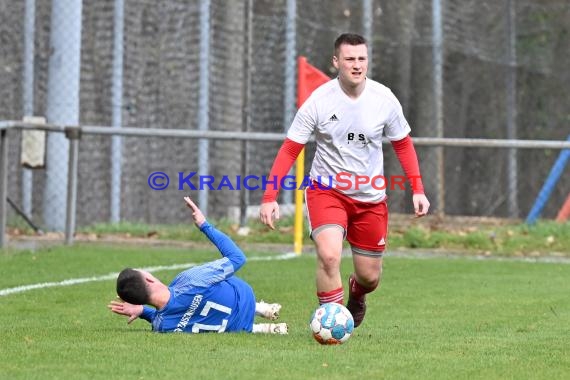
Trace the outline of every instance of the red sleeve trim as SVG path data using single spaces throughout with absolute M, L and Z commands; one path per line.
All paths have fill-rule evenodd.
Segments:
M 275 184 L 272 186 L 268 184 L 262 198 L 262 203 L 272 202 L 277 199 L 282 178 L 287 175 L 296 159 L 304 147 L 304 144 L 301 144 L 287 138 L 286 138 L 279 151 L 275 159 L 269 175 L 268 182 Z M 269 182 L 269 181 L 275 178 L 276 182 Z
M 417 155 L 411 138 L 409 135 L 400 140 L 391 142 L 400 163 L 409 182 L 410 182 L 413 194 L 424 194 L 424 189 L 421 177 Z

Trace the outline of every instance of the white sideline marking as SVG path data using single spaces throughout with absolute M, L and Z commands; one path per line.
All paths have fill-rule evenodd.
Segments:
M 104 281 L 114 279 L 118 276 L 119 272 L 116 272 L 105 275 L 73 279 L 69 279 L 57 282 L 49 282 L 19 286 L 0 290 L 0 296 L 4 296 L 36 289 L 42 289 L 54 287 L 67 286 L 91 282 Z M 150 272 L 156 272 L 166 270 L 172 270 L 192 267 L 198 265 L 197 263 L 187 263 L 185 264 L 175 264 L 167 266 L 158 266 L 142 268 L 140 269 Z M 287 253 L 275 256 L 256 256 L 247 258 L 248 261 L 260 261 L 283 260 L 290 259 L 297 256 L 295 253 Z

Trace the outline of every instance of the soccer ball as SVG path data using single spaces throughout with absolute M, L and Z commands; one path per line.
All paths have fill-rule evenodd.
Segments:
M 310 326 L 314 339 L 324 345 L 332 345 L 341 344 L 347 341 L 350 337 L 354 329 L 354 321 L 352 315 L 346 307 L 337 303 L 327 303 L 319 306 L 314 312 L 310 321 Z

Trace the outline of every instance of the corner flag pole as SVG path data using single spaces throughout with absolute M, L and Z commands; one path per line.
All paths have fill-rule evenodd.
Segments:
M 299 184 L 303 182 L 304 170 L 305 149 L 303 148 L 300 153 L 297 159 L 296 164 L 296 180 L 297 188 L 295 191 L 295 201 L 294 234 L 294 250 L 295 254 L 299 255 L 302 251 L 303 241 L 303 209 L 304 195 L 303 190 L 299 189 Z

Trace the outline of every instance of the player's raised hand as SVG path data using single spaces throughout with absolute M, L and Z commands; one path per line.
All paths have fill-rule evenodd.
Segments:
M 279 204 L 275 201 L 270 202 L 262 203 L 260 209 L 260 219 L 262 223 L 266 225 L 272 229 L 275 229 L 273 222 L 273 219 L 278 220 L 280 216 L 279 213 Z
M 416 217 L 420 217 L 425 216 L 428 212 L 430 205 L 430 203 L 425 195 L 426 194 L 414 194 L 413 197 L 413 202 L 415 214 Z
M 189 196 L 185 196 L 184 199 L 188 208 L 189 208 L 193 211 L 192 215 L 195 225 L 199 228 L 203 225 L 206 220 L 200 209 L 198 207 L 192 200 Z

